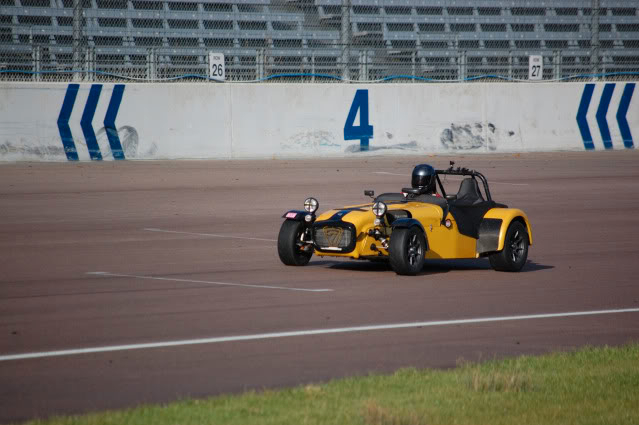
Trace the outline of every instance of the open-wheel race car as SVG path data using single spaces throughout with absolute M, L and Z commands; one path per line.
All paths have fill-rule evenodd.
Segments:
M 452 161 L 449 169 L 437 170 L 426 163 L 415 167 L 412 174 L 411 187 L 402 189 L 402 193 L 384 193 L 376 197 L 371 189 L 363 193 L 372 198 L 373 202 L 326 211 L 317 217 L 318 201 L 311 197 L 304 201 L 304 210 L 290 210 L 283 215 L 284 220 L 278 236 L 278 254 L 284 265 L 305 266 L 313 255 L 372 260 L 388 260 L 393 270 L 399 275 L 415 275 L 421 271 L 426 259 L 463 259 L 487 257 L 495 270 L 515 272 L 520 271 L 526 262 L 532 239 L 530 222 L 524 212 L 493 201 L 486 178 L 479 172 L 465 168 L 456 167 Z M 441 180 L 448 176 L 461 176 L 461 182 L 457 194 L 447 194 Z

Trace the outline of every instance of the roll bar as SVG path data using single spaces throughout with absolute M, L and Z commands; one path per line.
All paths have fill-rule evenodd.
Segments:
M 446 197 L 446 193 L 442 183 L 438 175 L 453 175 L 470 176 L 474 178 L 479 178 L 482 182 L 487 200 L 488 201 L 492 201 L 492 199 L 489 188 L 487 180 L 484 175 L 474 170 L 466 168 L 458 167 L 454 168 L 455 161 L 450 161 L 450 166 L 448 169 L 440 170 L 436 170 L 436 178 L 443 196 Z

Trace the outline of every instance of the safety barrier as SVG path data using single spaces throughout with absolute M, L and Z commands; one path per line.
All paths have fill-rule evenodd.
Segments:
M 634 82 L 602 83 L 545 83 L 403 84 L 399 85 L 351 84 L 285 84 L 263 85 L 239 84 L 198 84 L 0 83 L 0 161 L 38 161 L 212 158 L 219 159 L 248 158 L 333 157 L 354 155 L 433 154 L 622 149 L 634 148 L 639 129 L 639 109 Z

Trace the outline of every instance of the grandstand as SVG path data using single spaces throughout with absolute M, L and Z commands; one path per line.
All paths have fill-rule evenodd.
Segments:
M 325 81 L 325 75 L 363 82 L 397 76 L 450 81 L 466 80 L 488 75 L 517 79 L 528 78 L 528 55 L 544 55 L 544 80 L 587 74 L 622 74 L 639 72 L 639 1 L 632 0 L 233 0 L 0 0 L 0 80 L 58 81 L 68 79 L 95 80 L 134 79 L 155 81 L 185 76 L 207 76 L 209 52 L 225 53 L 227 80 L 250 81 L 284 75 L 286 81 Z

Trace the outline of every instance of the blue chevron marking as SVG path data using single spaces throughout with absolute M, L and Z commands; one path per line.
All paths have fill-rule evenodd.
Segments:
M 67 159 L 71 161 L 77 161 L 79 160 L 77 151 L 69 125 L 69 121 L 79 89 L 79 84 L 69 84 L 63 102 L 57 122 L 59 132 Z
M 102 160 L 102 156 L 100 150 L 95 134 L 92 123 L 99 99 L 102 87 L 102 84 L 93 84 L 91 87 L 82 117 L 80 122 L 90 156 L 92 160 Z
M 620 102 L 620 104 L 616 115 L 625 148 L 633 149 L 634 147 L 632 136 L 626 117 L 627 113 L 634 90 L 635 86 L 635 83 L 626 83 Z
M 577 123 L 580 130 L 583 142 L 586 150 L 593 150 L 595 149 L 591 133 L 590 132 L 586 116 L 595 86 L 595 84 L 586 84 L 583 91 L 576 119 L 577 119 Z
M 113 92 L 111 98 L 104 121 L 105 128 L 114 159 L 119 160 L 124 160 L 125 156 L 118 134 L 115 121 L 123 96 L 125 85 L 121 84 L 116 84 L 113 89 Z
M 607 83 L 604 87 L 599 106 L 597 110 L 596 117 L 599 127 L 605 149 L 613 149 L 612 140 L 609 128 L 606 117 L 611 99 L 614 91 L 615 85 L 614 83 Z

